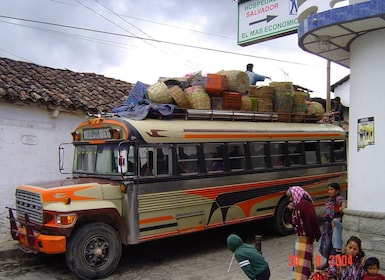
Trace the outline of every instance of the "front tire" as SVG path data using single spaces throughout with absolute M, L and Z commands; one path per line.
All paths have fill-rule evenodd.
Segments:
M 294 228 L 291 222 L 291 215 L 292 211 L 288 208 L 288 204 L 290 203 L 290 199 L 288 197 L 284 197 L 279 203 L 276 210 L 275 214 L 274 221 L 275 228 L 278 233 L 282 235 L 289 235 L 293 233 L 294 233 Z
M 117 231 L 109 225 L 102 223 L 93 223 L 91 224 L 86 224 L 77 229 L 67 244 L 66 257 L 67 264 L 70 270 L 74 272 L 80 279 L 94 279 L 107 277 L 109 275 L 114 271 L 119 263 L 122 251 L 122 245 Z

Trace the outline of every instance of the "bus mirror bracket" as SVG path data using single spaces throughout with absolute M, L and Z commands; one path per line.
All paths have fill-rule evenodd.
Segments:
M 65 146 L 71 145 L 72 148 L 72 143 L 61 143 L 58 148 L 59 154 L 59 172 L 62 174 L 71 174 L 71 171 L 73 170 L 68 171 L 68 169 L 69 169 L 67 165 L 66 167 L 65 156 Z M 68 165 L 68 163 L 66 164 Z

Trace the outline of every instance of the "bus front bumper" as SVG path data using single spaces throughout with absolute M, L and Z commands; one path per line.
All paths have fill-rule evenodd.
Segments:
M 37 254 L 39 252 L 47 254 L 58 254 L 66 252 L 66 236 L 54 235 L 47 235 L 39 233 L 34 231 L 33 224 L 29 223 L 28 214 L 26 217 L 25 227 L 18 227 L 16 220 L 13 214 L 13 209 L 7 207 L 9 210 L 9 215 L 11 234 L 13 239 L 19 241 L 18 247 L 22 250 L 27 253 L 33 253 Z
M 66 250 L 66 236 L 55 236 L 39 234 L 33 233 L 33 237 L 24 230 L 19 228 L 17 233 L 19 243 L 18 248 L 27 253 L 35 253 L 35 254 L 39 252 L 47 254 L 55 254 L 64 253 Z

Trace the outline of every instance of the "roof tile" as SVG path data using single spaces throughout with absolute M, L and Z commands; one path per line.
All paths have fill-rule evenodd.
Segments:
M 85 111 L 96 108 L 100 111 L 110 111 L 114 108 L 122 104 L 127 97 L 132 87 L 131 83 L 107 77 L 93 73 L 85 73 L 75 72 L 68 70 L 56 69 L 25 62 L 12 60 L 7 58 L 0 58 L 0 98 L 10 102 L 20 101 L 28 104 L 39 102 L 48 105 L 62 106 L 71 111 L 80 109 Z

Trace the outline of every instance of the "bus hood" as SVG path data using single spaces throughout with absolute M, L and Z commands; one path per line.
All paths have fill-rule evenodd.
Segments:
M 39 193 L 43 203 L 52 202 L 56 202 L 68 198 L 72 201 L 107 199 L 117 199 L 121 197 L 119 182 L 106 179 L 94 178 L 71 178 L 69 179 L 59 180 L 42 182 L 38 183 L 21 185 L 17 187 L 17 192 L 23 191 L 35 193 Z

